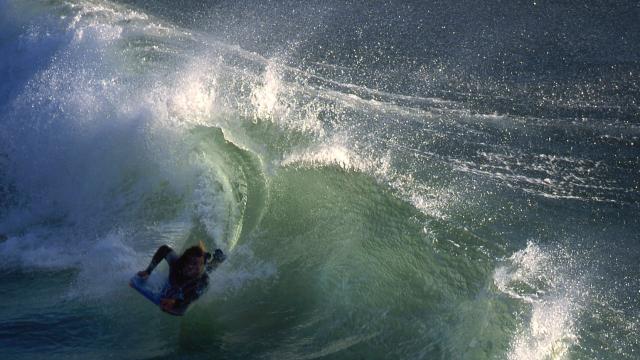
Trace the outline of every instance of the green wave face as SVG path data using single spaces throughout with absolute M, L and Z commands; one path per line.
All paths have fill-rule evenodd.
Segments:
M 268 196 L 265 177 L 260 159 L 257 155 L 242 149 L 226 139 L 221 128 L 196 127 L 192 130 L 188 140 L 190 144 L 191 160 L 205 166 L 210 177 L 206 179 L 213 182 L 204 184 L 205 189 L 209 191 L 215 191 L 224 205 L 216 224 L 209 226 L 220 228 L 219 223 L 225 224 L 222 228 L 220 239 L 209 240 L 228 251 L 233 251 L 240 239 L 245 238 L 258 226 L 264 212 Z M 221 204 L 203 204 L 196 201 L 194 205 L 196 215 L 194 219 L 200 226 L 204 226 L 205 233 L 196 231 L 192 236 L 206 236 L 216 231 L 207 227 L 210 215 L 207 211 L 209 206 L 217 206 Z M 200 217 L 199 211 L 203 211 Z
M 277 269 L 260 281 L 250 283 L 239 289 L 213 296 L 200 304 L 186 320 L 181 339 L 182 346 L 223 353 L 224 357 L 241 358 L 257 353 L 282 358 L 329 355 L 347 358 L 354 356 L 398 356 L 402 357 L 451 355 L 491 357 L 496 351 L 507 347 L 508 334 L 501 329 L 508 308 L 494 301 L 494 295 L 486 278 L 492 270 L 490 258 L 476 251 L 463 251 L 457 246 L 471 245 L 472 239 L 435 220 L 428 219 L 413 207 L 399 200 L 369 176 L 332 166 L 323 166 L 316 168 L 294 167 L 281 169 L 269 181 L 269 202 L 260 225 L 247 241 L 256 259 L 266 260 Z M 433 243 L 450 237 L 463 243 L 434 248 Z M 428 220 L 433 222 L 433 232 L 425 233 L 423 223 Z M 474 348 L 462 348 L 458 345 L 474 340 Z M 403 343 L 401 348 L 390 349 L 388 344 Z

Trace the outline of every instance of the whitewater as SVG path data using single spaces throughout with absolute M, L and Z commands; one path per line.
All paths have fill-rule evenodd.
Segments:
M 632 2 L 568 4 L 535 2 L 291 1 L 214 1 L 0 0 L 0 259 L 0 349 L 5 359 L 176 359 L 637 359 L 640 355 L 640 44 L 640 8 Z M 167 316 L 127 286 L 129 277 L 146 267 L 156 249 L 164 243 L 180 251 L 200 241 L 226 252 L 229 259 L 212 274 L 208 291 L 181 318 Z

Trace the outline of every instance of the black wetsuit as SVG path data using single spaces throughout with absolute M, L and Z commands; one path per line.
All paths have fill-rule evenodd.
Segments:
M 169 265 L 170 270 L 169 275 L 169 285 L 163 291 L 163 297 L 174 299 L 175 303 L 172 309 L 177 313 L 182 313 L 186 310 L 190 303 L 194 301 L 206 291 L 209 283 L 209 278 L 208 274 L 213 268 L 212 264 L 207 264 L 206 271 L 197 277 L 188 277 L 182 274 L 177 265 L 179 257 L 169 246 L 163 244 L 156 252 L 146 270 L 150 275 L 154 268 L 159 264 L 162 259 L 165 259 Z

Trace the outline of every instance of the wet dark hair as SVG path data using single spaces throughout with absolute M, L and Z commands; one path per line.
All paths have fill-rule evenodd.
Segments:
M 204 256 L 206 252 L 198 245 L 191 247 L 184 251 L 184 252 L 180 258 L 182 259 L 184 258 L 185 260 L 188 259 L 195 257 L 200 257 Z
M 176 264 L 178 269 L 182 270 L 189 261 L 190 259 L 205 256 L 206 252 L 198 245 L 189 248 L 185 250 L 178 260 Z

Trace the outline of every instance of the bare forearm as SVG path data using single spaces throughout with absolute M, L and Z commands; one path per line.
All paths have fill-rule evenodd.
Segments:
M 172 248 L 166 245 L 162 245 L 156 252 L 153 257 L 149 265 L 145 270 L 146 274 L 150 274 L 161 261 L 163 259 L 165 259 L 169 262 L 176 257 L 175 253 Z

